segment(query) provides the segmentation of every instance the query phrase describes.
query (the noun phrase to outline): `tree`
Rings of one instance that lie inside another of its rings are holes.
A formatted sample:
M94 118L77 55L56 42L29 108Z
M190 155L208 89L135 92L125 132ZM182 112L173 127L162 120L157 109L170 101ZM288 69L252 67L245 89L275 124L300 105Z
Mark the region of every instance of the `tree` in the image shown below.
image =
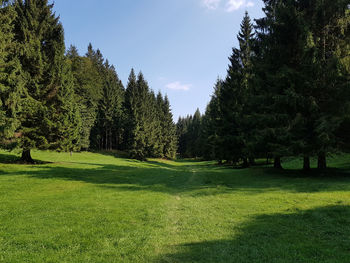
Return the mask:
M19 125L18 116L18 112L20 111L21 101L21 97L23 94L23 80L21 68L17 55L18 47L14 38L14 23L16 16L13 4L9 1L2 1L0 3L0 25L1 23L0 32L0 139L0 144L4 145L8 147L15 143L16 131Z
M202 126L202 116L198 108L192 117L192 114L184 118L179 118L178 122L176 126L176 132L179 144L178 149L181 157L189 158L193 158L202 157L202 150L203 150L201 142L202 136L201 137L202 130L201 132Z
M97 120L95 124L95 130L94 134L99 140L100 149L110 150L116 149L121 145L122 123L122 107L124 91L123 85L119 79L114 67L109 64L108 60L104 63L105 69L103 85L102 92L102 96L99 102Z
M221 126L221 112L219 99L221 96L221 92L223 81L218 78L214 88L214 92L208 105L207 106L205 113L202 120L202 133L204 144L203 153L203 157L207 159L216 159L221 163L223 159L221 155L219 139L217 128Z
M348 98L349 94L349 70L344 63L349 53L349 31L350 23L349 2L344 0L331 1L319 0L309 6L309 13L308 20L312 28L313 52L314 65L313 72L314 85L313 88L313 95L319 111L315 115L315 144L318 156L318 167L322 169L326 167L326 156L329 152L333 152L338 149L336 131L348 114L349 110L348 106L349 102Z
M258 42L259 48L257 53L256 66L256 75L260 88L255 95L257 108L256 115L259 119L259 124L256 131L260 142L264 142L266 146L266 152L275 158L275 168L281 168L281 157L296 154L297 144L302 144L302 139L295 134L296 126L304 123L300 113L308 105L302 105L307 102L299 91L305 89L305 82L302 81L304 76L301 67L301 59L303 58L305 33L304 32L304 25L301 20L301 16L294 0L286 1L266 1L264 10L267 17L257 20L258 38Z
M83 120L80 132L80 145L82 149L87 150L91 148L99 149L99 142L96 137L91 138L91 131L95 124L97 115L98 106L102 96L102 79L99 70L91 59L87 57L80 57L76 47L71 46L68 50L66 55L71 66L74 78L74 91L76 104L78 105L80 115Z
M43 149L68 150L76 141L75 132L61 133L61 131L73 127L69 124L78 123L79 116L70 98L74 93L72 82L67 80L67 76L70 70L66 68L64 38L62 26L52 10L53 5L49 4L47 0L28 0L26 1L18 1L16 5L17 16L15 24L15 35L16 39L20 44L21 49L19 57L23 71L25 83L24 87L25 97L23 102L21 111L18 116L20 123L18 130L20 134L20 146L23 150L22 155L22 160L28 162L33 162L29 151L34 148Z
M246 12L241 24L241 28L237 37L239 44L239 48L233 48L231 57L229 58L230 62L225 81L220 86L220 91L217 95L214 102L219 110L216 114L220 115L216 117L217 121L216 125L217 129L215 135L216 144L220 146L216 150L216 154L219 160L225 159L229 162L236 162L243 160L245 166L249 165L247 160L254 155L248 147L248 142L250 134L250 126L248 119L250 113L249 98L251 91L252 65L253 49L252 47L254 40L253 26L247 12Z
M173 116L171 112L169 100L167 96L165 96L162 102L162 111L158 112L160 113L162 117L161 121L162 131L162 138L161 142L163 150L162 156L167 157L165 158L171 159L175 158L177 146L176 133L176 127L173 121Z
M129 150L130 150L133 144L135 131L136 127L136 89L137 91L136 76L134 70L135 69L132 69L129 76L127 86L125 93L125 97L123 107L123 111L124 111L123 115L124 139L124 149Z

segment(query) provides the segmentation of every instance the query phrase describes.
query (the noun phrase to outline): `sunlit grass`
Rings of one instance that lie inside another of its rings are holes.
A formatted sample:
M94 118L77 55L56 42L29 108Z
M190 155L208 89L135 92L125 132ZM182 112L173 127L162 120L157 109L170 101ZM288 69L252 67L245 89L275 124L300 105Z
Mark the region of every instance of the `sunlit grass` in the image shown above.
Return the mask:
M12 154L2 151L0 158L8 164L0 164L0 262L282 262L348 262L350 257L350 156L344 155L331 159L329 171L320 173L316 170L309 174L300 172L301 163L295 159L284 163L287 170L277 172L267 167L259 167L248 169L235 169L217 166L212 162L151 160L146 162L117 158L110 154L76 153L71 156L66 153L34 152L33 157L44 164L28 165L10 164L16 159Z

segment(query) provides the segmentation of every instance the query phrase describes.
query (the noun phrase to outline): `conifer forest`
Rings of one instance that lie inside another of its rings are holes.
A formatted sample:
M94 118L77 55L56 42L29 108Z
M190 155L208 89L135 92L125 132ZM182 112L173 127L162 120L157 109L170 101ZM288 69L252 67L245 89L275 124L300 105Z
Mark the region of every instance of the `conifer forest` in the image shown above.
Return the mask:
M97 46L87 42L85 51L66 43L64 26L52 0L0 0L0 262L228 262L249 263L270 262L347 263L350 258L350 0L274 0L240 1L247 6L237 36L232 30L232 51L227 57L226 75L217 79L204 112L198 108L194 113L174 119L171 98L163 91L156 91L147 80L147 75L130 68L128 81L121 81L119 64L113 65ZM261 3L263 16L255 19L248 11L253 2ZM212 10L227 0L200 0Z
M243 19L238 37L239 46L233 48L225 79L218 79L211 99L203 116L198 111L192 116L180 118L175 128L168 98L160 93L155 94L140 71L137 75L132 69L128 81L125 85L119 80L116 69L101 52L90 44L85 55L80 55L75 46L65 47L63 27L48 1L1 1L1 119L0 128L2 145L6 148L21 148L23 161L32 161L30 153L31 149L45 149L63 151L98 150L119 150L128 152L130 157L142 160L148 157L175 158L177 150L181 157L202 157L206 159L235 163L242 162L247 167L256 158L269 157L275 160L275 166L280 168L280 157L301 156L305 159L304 168L308 170L310 157L317 156L319 160L319 167L326 167L326 156L337 151L343 151L349 148L350 111L349 106L349 72L350 68L349 45L349 4L347 0L327 1L265 1L265 17L252 22L247 12Z

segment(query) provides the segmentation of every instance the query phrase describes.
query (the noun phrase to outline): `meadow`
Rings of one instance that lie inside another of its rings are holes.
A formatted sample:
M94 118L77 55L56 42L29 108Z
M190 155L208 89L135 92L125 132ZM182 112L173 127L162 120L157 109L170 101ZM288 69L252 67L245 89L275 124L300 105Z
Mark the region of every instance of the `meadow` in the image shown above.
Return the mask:
M350 155L341 155L330 159L328 171L320 172L316 169L309 173L300 172L301 160L284 160L285 171L278 171L263 165L247 169L218 166L213 162L202 162L191 160L170 161L155 159L144 162L116 157L107 153L76 153L71 156L67 153L33 152L33 158L41 162L36 165L16 164L17 154L0 151L0 262L134 262L246 262L293 263L298 262L337 263L350 261Z

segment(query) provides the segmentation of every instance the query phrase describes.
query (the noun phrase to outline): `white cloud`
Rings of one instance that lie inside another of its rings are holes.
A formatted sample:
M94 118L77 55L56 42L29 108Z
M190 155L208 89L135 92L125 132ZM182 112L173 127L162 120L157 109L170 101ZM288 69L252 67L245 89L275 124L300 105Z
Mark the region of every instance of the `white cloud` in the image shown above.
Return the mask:
M166 88L173 90L177 90L188 91L191 87L193 85L186 84L182 84L178 81L174 82L173 82L166 85Z
M213 10L217 9L221 1L222 0L201 0L203 1L203 5L207 8L211 10Z
M252 1L242 0L229 0L226 6L226 11L228 12L232 12L237 10L243 7L250 7L254 6L254 3Z
M249 1L246 5L246 7L253 7L255 4L253 2Z

